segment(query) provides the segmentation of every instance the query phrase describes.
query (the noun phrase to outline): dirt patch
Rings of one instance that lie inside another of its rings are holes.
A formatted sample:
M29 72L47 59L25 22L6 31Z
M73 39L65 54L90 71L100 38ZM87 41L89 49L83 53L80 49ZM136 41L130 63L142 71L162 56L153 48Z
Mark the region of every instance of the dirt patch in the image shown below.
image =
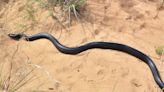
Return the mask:
M38 3L35 4L33 16L29 16L25 6L27 2L26 0L18 0L12 3L4 12L3 7L7 2L0 1L0 15L2 11L4 15L0 17L0 52L4 52L0 54L0 59L1 63L6 62L6 72L10 67L11 60L13 63L13 69L12 73L13 77L11 83L14 86L14 79L19 78L26 75L31 69L35 68L35 70L27 79L34 75L34 80L30 80L30 82L18 91L23 92L33 92L34 90L44 92L106 92L161 92L159 88L155 82L149 69L146 64L133 57L123 53L115 51L107 50L98 50L98 49L87 51L75 56L65 55L59 52L49 41L45 40L40 40L32 42L19 41L19 42L14 41L8 38L7 33L24 32L29 35L35 34L41 32L46 32L50 33L54 36L63 44L70 47L79 46L86 43L94 41L105 41L116 42L128 45L137 49L145 53L153 59L158 68L162 78L164 78L163 72L164 68L159 56L155 52L155 47L164 45L164 25L164 17L163 19L164 11L160 10L157 18L153 18L157 15L157 5L161 2L157 0L87 0L87 11L84 15L83 25L77 22L72 25L69 29L69 31L64 28L55 20L49 16L50 13L48 9L37 7ZM32 19L30 20L26 20L27 17Z

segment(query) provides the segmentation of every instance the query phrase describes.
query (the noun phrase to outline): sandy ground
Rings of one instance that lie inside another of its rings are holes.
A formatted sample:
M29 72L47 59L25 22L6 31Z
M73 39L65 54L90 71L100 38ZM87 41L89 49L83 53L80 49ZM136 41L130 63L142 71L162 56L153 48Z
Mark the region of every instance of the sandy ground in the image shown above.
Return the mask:
M23 23L22 19L24 0L13 1L0 3L0 53L0 61L5 63L12 61L13 63L13 77L15 72L17 68L23 72L29 69L24 67L31 65L38 67L32 75L39 76L34 81L30 81L26 86L19 90L25 92L32 92L31 90L37 89L42 90L38 92L161 92L155 82L149 69L147 65L141 61L131 56L124 53L111 50L102 50L96 49L87 51L75 56L66 55L59 52L57 50L49 41L45 40L40 40L32 42L28 42L22 41L17 42L12 40L7 37L7 33L20 32L23 30L16 25ZM55 25L59 25L50 17L47 18L48 14L47 10L39 10L35 16L37 16L37 23L33 28L29 28L25 33L29 35L41 32L48 32L55 36L61 43L65 45L70 47L79 46L88 42L97 41L116 42L128 45L137 49L145 53L153 59L159 70L162 78L164 78L164 73L163 75L164 68L162 63L155 51L156 47L164 45L164 12L161 8L157 17L158 8L162 0L93 0L87 0L87 10L84 24L84 30L80 23L76 23L71 26L69 31L62 29L61 31L61 27L56 28ZM8 70L9 67L4 67Z

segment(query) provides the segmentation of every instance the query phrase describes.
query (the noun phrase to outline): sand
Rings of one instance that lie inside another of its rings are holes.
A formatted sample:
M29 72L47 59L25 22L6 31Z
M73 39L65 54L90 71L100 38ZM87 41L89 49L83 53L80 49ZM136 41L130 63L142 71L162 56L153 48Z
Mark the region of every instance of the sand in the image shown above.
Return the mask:
M10 0L12 1L0 3L0 53L0 61L6 65L5 70L10 69L10 62L13 62L12 80L14 80L16 76L15 72L22 71L29 71L30 67L37 67L34 72L29 75L37 77L31 81L18 91L23 92L34 92L31 90L39 90L35 92L161 92L154 80L150 70L147 65L143 62L131 56L121 52L110 50L102 50L98 49L90 50L74 56L62 54L47 40L40 40L32 42L27 42L22 40L18 42L12 40L7 37L7 34L12 32L22 32L23 28L18 25L21 24L30 24L32 21L28 22L22 19L23 11L23 7L25 4L25 0ZM50 17L46 18L49 14L46 9L39 9L35 15L37 23L33 27L28 29L25 33L29 35L35 34L41 32L46 32L50 33L54 36L63 44L69 47L79 46L86 43L96 41L115 42L125 44L141 51L148 55L154 61L158 68L162 78L164 78L164 74L163 73L164 69L163 64L159 57L155 51L156 47L164 45L164 17L164 13L163 9L159 9L159 5L161 4L162 0L87 0L87 11L84 12L85 18L84 16L83 28L81 23L73 23L69 30L61 29L61 26L54 20Z

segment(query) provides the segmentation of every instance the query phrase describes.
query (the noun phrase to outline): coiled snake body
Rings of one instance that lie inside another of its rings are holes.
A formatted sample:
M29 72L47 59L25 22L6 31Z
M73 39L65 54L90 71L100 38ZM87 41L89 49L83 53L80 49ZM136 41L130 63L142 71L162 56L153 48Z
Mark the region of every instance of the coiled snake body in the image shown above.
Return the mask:
M35 35L29 36L27 36L23 34L9 34L9 37L15 40L19 40L23 37L24 37L26 41L34 41L40 39L46 39L50 40L59 51L65 54L68 54L75 55L87 50L96 48L105 49L110 49L124 52L133 56L145 62L149 67L153 75L155 81L162 90L164 92L164 84L162 80L161 79L160 75L156 66L154 63L148 56L141 52L133 48L126 45L121 44L117 43L105 42L93 42L77 47L71 48L64 46L58 42L58 40L51 35L47 33L40 33Z

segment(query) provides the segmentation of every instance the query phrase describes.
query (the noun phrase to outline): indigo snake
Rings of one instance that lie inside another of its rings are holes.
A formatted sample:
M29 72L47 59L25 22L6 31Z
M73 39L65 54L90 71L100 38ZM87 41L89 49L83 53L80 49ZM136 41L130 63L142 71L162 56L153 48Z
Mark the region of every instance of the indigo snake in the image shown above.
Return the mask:
M27 41L34 41L40 39L46 39L50 40L57 49L61 52L65 54L75 55L87 50L92 49L98 48L101 49L110 49L120 51L131 55L145 62L149 67L151 71L155 81L159 87L160 87L163 92L164 92L164 84L161 78L158 70L156 66L152 60L145 54L133 48L126 45L121 44L117 43L107 42L94 42L88 43L78 47L72 47L74 48L67 47L59 43L57 39L51 35L47 33L38 33L40 34L31 35L33 36L28 36L24 34L8 34L8 36L12 39L17 40L21 40L19 39L23 38Z

